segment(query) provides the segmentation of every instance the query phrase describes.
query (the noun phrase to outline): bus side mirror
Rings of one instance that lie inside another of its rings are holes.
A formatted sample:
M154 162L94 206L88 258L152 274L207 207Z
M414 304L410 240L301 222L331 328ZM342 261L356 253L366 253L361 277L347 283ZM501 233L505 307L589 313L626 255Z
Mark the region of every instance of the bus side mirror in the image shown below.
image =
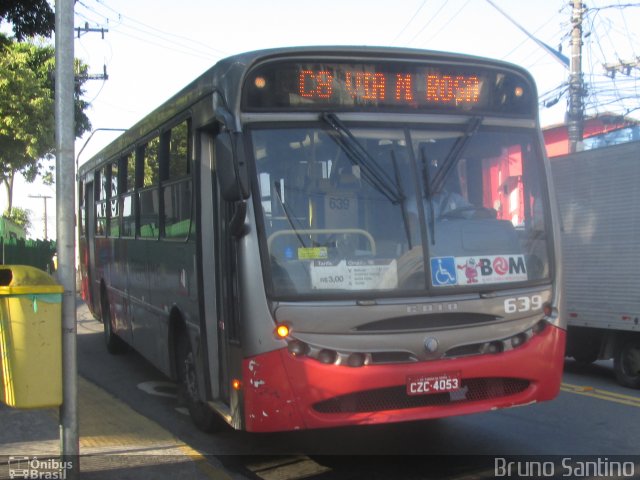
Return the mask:
M244 151L239 135L230 133L226 131L222 131L217 136L215 140L215 168L222 197L227 201L234 202L247 199L249 195L249 182Z

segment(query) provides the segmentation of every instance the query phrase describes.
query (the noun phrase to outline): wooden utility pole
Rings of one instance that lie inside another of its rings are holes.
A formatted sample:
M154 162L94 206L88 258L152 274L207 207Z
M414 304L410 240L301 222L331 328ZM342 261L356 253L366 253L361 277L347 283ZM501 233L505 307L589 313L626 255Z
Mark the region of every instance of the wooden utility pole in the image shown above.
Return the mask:
M582 71L582 26L584 7L581 0L572 0L572 21L571 44L571 56L569 86L569 107L567 113L567 119L569 146L569 151L573 153L582 149L582 145L584 126L584 106L583 101L584 93L584 81Z
M48 218L47 200L52 198L51 196L39 195L29 195L29 198L39 198L43 199L44 203L44 240L48 240Z

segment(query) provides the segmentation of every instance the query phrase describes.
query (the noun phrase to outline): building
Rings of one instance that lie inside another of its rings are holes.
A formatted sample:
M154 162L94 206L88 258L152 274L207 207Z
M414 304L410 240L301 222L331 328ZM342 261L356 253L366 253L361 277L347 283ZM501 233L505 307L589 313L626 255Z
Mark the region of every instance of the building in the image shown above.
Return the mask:
M588 150L634 141L640 140L640 121L632 118L609 113L592 116L584 119L583 150ZM568 126L564 123L543 128L543 134L548 156L553 157L569 154Z

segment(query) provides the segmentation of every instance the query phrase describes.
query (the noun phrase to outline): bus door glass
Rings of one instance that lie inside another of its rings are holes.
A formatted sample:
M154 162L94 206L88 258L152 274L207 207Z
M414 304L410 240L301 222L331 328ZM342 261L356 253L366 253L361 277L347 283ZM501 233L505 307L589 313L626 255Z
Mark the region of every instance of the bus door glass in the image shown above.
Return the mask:
M99 311L100 307L100 296L99 287L95 281L90 281L94 278L95 272L95 217L94 200L95 196L94 189L94 180L85 183L84 194L84 200L86 215L85 229L86 241L87 269L86 274L89 282L88 287L88 291L89 297L88 301L93 307L94 311Z

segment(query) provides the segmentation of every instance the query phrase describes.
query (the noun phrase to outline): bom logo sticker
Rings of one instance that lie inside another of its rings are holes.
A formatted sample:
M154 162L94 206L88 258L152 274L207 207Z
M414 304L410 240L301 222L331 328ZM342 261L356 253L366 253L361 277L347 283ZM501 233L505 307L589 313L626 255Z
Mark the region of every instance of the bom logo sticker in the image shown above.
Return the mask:
M434 257L430 258L432 285L436 287L443 286L458 286L524 281L528 279L524 255L497 255L495 256L451 257Z
M482 284L504 282L527 281L526 263L523 255L499 255L497 256L469 257L456 257L456 267L462 274L458 276L458 285Z

